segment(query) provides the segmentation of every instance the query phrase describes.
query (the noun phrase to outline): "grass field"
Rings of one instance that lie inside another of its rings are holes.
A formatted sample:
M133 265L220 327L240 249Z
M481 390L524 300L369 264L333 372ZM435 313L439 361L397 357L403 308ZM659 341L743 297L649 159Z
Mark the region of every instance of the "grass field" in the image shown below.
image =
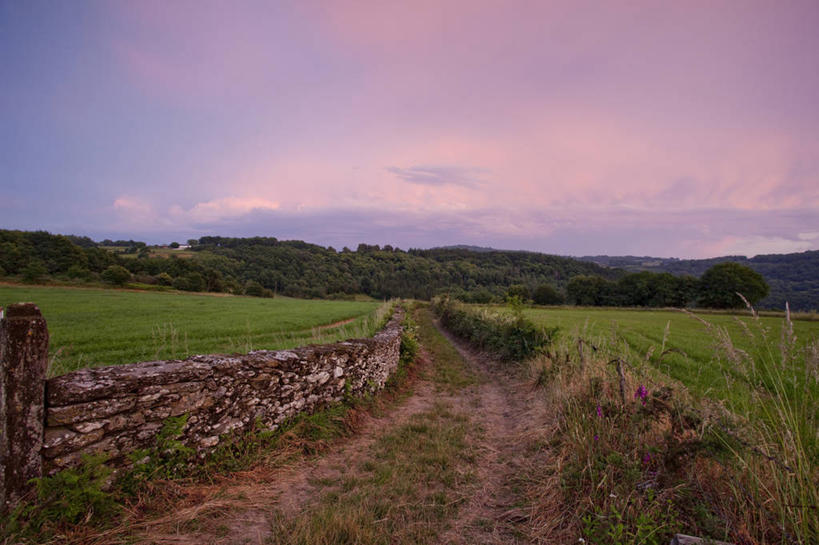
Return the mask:
M249 297L137 292L119 290L57 287L29 287L0 285L0 306L23 301L37 303L46 318L50 335L50 357L49 376L56 376L79 368L119 364L157 359L175 359L194 354L289 348L311 343L332 342L351 337L372 335L381 318L379 311L383 306L376 302L302 300L279 297L271 299Z
M634 362L635 357L644 360L649 350L653 350L652 362L663 372L686 385L698 394L720 399L727 398L738 402L744 395L725 374L727 368L718 361L720 340L708 327L695 318L682 312L662 310L653 311L579 308L531 308L524 311L525 316L540 325L560 327L560 334L564 337L578 335L590 342L607 345L612 339L621 344ZM768 345L777 345L781 337L784 318L760 317L758 322L748 315L698 314L700 318L713 325L725 328L736 347L746 351L757 350L763 330L770 341ZM819 321L793 321L793 327L799 346L819 337ZM666 354L660 362L659 355L668 348L676 351Z

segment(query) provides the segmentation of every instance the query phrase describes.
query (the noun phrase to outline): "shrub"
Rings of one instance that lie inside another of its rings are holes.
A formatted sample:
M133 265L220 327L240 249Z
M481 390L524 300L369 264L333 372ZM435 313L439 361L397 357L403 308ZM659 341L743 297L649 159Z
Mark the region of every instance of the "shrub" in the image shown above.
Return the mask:
M42 261L38 260L32 260L21 270L23 280L28 283L35 283L48 273L48 271Z
M493 313L485 310L472 308L456 303L445 297L440 297L433 300L433 308L444 326L455 334L469 341L477 347L496 353L505 360L518 361L526 359L547 348L553 340L558 328L542 328L525 319L520 311L510 314Z
M264 294L264 289L262 285L254 280L250 280L245 284L244 294L250 296L262 297Z
M125 285L131 278L131 273L123 267L118 265L112 265L103 271L102 275L102 279L106 282L114 285L121 286Z
M516 284L509 287L507 291L507 298L510 299L514 297L519 297L523 302L530 300L530 293L529 289L525 286L520 284Z
M87 279L90 275L90 271L86 268L80 265L74 265L70 266L66 273L69 278L76 279Z
M166 272L162 272L156 277L157 281L160 285L169 286L173 285L174 279Z
M203 276L197 272L192 272L182 277L177 277L173 282L173 287L180 290L198 292L205 291L206 284Z
M556 290L552 285L545 283L537 287L533 295L533 302L540 305L558 305L564 303L564 298L561 293Z

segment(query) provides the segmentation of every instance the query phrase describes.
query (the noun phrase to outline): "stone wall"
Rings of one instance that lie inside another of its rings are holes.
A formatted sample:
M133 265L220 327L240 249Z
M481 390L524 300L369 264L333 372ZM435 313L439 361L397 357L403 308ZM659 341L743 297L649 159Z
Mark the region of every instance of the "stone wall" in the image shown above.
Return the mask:
M326 404L339 401L347 394L355 396L381 389L398 364L403 314L399 311L374 338L280 351L256 351L241 355L202 355L183 360L159 361L81 370L45 381L44 434L41 451L44 472L49 474L78 463L84 453L106 452L114 465L123 465L132 450L153 446L156 435L168 417L188 415L181 441L203 453L216 446L224 434L251 427L256 420L272 430L297 413L309 413Z

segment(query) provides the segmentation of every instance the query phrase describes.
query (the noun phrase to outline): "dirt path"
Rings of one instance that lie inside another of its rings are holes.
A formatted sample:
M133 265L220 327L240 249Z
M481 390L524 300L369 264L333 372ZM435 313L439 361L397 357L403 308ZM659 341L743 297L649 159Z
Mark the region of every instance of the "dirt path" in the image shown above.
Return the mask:
M459 499L437 538L438 543L473 544L528 543L527 526L530 516L523 497L521 480L533 462L529 455L537 407L531 387L485 355L476 352L444 333L463 359L467 371L477 379L470 386L454 389L446 389L427 374L415 380L412 395L380 417L368 417L355 436L320 458L300 462L275 470L240 476L232 482L213 486L203 491L201 500L150 523L141 536L143 543L191 545L249 543L275 543L273 520L297 518L316 505L320 497L362 477L378 442L419 416L444 406L469 421L466 442L470 462L458 470L471 476L469 480L452 485L451 495ZM422 367L434 367L433 355L422 351Z
M484 432L480 442L481 454L477 461L477 480L474 493L468 503L462 507L450 530L441 536L441 543L489 544L529 543L527 528L530 515L523 492L523 482L534 462L530 448L537 435L538 412L542 409L531 385L510 371L509 367L484 354L477 352L461 341L441 330L470 366L482 379L470 402L474 407L474 418Z

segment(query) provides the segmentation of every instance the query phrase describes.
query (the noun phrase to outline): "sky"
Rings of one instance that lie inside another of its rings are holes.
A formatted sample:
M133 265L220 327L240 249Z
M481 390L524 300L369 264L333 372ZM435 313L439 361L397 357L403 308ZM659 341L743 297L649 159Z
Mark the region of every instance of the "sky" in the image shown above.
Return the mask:
M644 255L690 258L819 250L819 1L483 1L479 0L192 2L0 0L0 228L168 243L206 235L270 236L354 249L359 242L406 248L467 244L569 255Z

